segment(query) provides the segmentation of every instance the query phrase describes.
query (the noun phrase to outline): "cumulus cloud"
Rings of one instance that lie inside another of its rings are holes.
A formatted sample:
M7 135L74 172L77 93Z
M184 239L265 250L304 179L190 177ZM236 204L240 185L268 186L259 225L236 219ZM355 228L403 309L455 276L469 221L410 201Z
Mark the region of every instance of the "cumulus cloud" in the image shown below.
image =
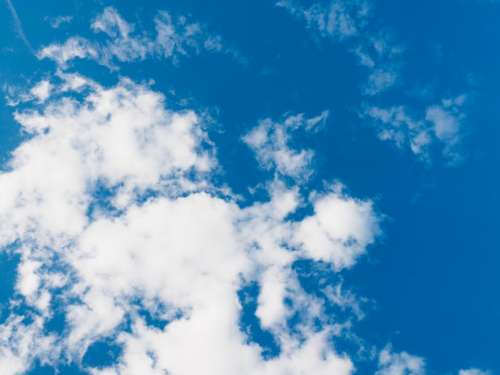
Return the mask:
M191 21L185 16L175 17L164 11L159 11L154 20L154 35L143 30L136 30L134 24L127 22L114 7L108 7L91 22L91 31L102 36L101 41L74 36L61 43L54 43L41 48L37 54L39 59L47 58L53 60L62 68L67 68L70 61L77 59L91 59L101 64L115 69L117 63L140 61L150 57L170 59L176 64L182 56L199 53L203 51L224 53L242 62L242 57L233 49L225 47L220 36L209 33L201 24Z
M43 319L40 317L33 317L33 321L28 324L25 322L31 317L18 315L13 315L7 321L0 325L0 372L7 375L14 374L24 374L29 368L32 361L36 358L42 362L50 360L50 355L55 353L54 346L56 338L43 332Z
M362 86L363 95L375 96L398 84L400 60L403 50L401 46L394 42L394 38L384 30L377 30L373 31L371 27L373 15L372 6L368 1L362 0L349 1L341 0L333 0L327 3L314 3L307 8L292 0L281 0L277 2L277 6L286 9L292 16L303 21L308 29L324 38L328 38L338 43L343 42L349 42L349 50L357 59L359 64L366 69L368 73L366 82Z
M304 260L328 265L333 273L351 267L377 238L379 217L370 201L349 197L338 183L304 198L297 184L286 184L276 175L268 185L268 198L242 206L211 181L217 166L214 147L207 138L202 119L195 111L171 111L165 96L125 78L109 88L76 74L60 73L31 89L35 106L19 110L14 116L30 137L15 150L0 177L0 247L21 254L10 318L0 325L0 367L6 375L26 372L35 361L55 365L67 359L80 363L89 345L105 338L123 349L113 365L104 368L85 367L92 374L135 374L139 373L208 374L352 374L355 366L347 354L336 351L332 342L350 326L324 313L324 301L302 289L295 263ZM241 328L241 317L248 303L240 298L240 291L253 282L259 286L255 316L261 328L274 338L280 350L271 358L264 357L265 344L253 341L251 334ZM264 139L250 135L258 153L267 147L266 137L276 137L287 151L288 131L300 128L313 129L326 119L326 112L316 117L290 116L272 130L270 122L259 123ZM98 24L102 32L128 34L130 30L116 22ZM47 326L56 313L64 316L65 328L62 332L47 331ZM285 176L302 169L279 164L272 155L269 162ZM313 208L308 215L289 220L289 215L304 205ZM330 288L331 302L352 303ZM22 320L15 305L24 307L32 319ZM162 325L154 325L143 315L145 311ZM298 326L291 317L301 316Z
M373 241L379 232L378 219L372 215L373 207L371 201L362 201L353 199L343 194L339 186L330 194L314 197L314 214L301 222L295 233L295 237L303 246L308 257L331 263L338 269L352 266L356 260Z
M451 164L458 162L461 158L459 147L463 129L463 123L465 119L463 108L466 98L464 94L456 97L442 100L439 104L426 106L425 113L418 116L414 114L405 106L398 106L383 108L374 106L368 107L363 111L362 116L375 122L378 131L378 135L381 140L393 142L398 148L406 148L426 162L431 160L431 148L436 145L440 147L443 157Z

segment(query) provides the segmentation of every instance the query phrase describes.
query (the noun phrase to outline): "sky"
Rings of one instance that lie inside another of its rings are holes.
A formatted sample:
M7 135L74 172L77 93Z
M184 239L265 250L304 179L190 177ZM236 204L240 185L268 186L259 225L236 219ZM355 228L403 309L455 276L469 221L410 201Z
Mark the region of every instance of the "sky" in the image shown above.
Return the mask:
M499 165L500 3L494 0L319 0L217 1L3 0L0 9L0 374L59 375L213 374L276 375L492 375L500 373L499 344L500 331L498 211Z

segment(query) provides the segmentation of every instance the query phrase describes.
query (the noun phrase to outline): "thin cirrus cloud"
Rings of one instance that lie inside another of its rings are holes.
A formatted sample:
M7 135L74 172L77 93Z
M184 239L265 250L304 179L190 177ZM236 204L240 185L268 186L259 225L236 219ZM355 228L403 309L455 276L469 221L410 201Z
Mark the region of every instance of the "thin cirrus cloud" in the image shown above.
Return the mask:
M14 27L16 32L23 43L29 51L33 54L35 54L35 51L31 44L31 43L25 33L23 26L16 9L13 4L11 0L5 0L5 3L12 17L14 23Z
M226 54L244 64L244 59L239 52L234 49L226 47L219 35L211 34L205 30L203 26L195 22L190 22L188 18L184 16L175 17L165 11L159 11L154 19L155 34L151 35L145 31L135 30L135 26L124 19L114 7L108 7L91 22L91 28L94 33L102 35L104 40L100 42L90 40L80 36L72 36L64 42L50 44L40 49L37 54L38 59L50 59L54 61L62 68L67 68L71 61L77 59L90 59L111 68L117 68L118 63L140 61L150 57L170 59L176 64L181 57L206 51Z
M337 43L349 44L349 50L356 58L360 66L364 67L367 72L367 78L362 87L363 94L369 97L376 96L390 89L398 83L403 48L393 40L394 38L385 30L367 31L373 16L371 4L364 0L347 1L343 0L336 0L325 3L314 3L310 6L306 7L293 0L281 0L276 3L278 7L283 8L296 18L304 22L307 28L324 38L327 38Z

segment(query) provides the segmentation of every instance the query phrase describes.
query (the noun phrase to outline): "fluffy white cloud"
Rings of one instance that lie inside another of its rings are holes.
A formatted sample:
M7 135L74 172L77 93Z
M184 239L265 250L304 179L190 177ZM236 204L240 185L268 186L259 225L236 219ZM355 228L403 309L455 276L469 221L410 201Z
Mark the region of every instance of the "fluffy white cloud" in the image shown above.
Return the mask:
M373 213L372 203L368 201L359 201L344 195L338 186L332 193L315 197L314 204L314 214L301 222L295 232L295 240L302 244L306 255L311 258L331 263L338 269L352 266L356 260L374 240L379 232L378 219Z
M50 94L51 94L52 86L49 80L41 80L37 85L32 88L30 92L34 98L35 98L39 101L42 102L49 98Z
M220 36L210 34L199 23L190 22L185 16L175 17L164 11L160 11L154 19L155 35L142 31L136 31L134 25L128 22L112 7L108 7L91 22L91 28L94 32L103 36L101 43L78 36L74 36L62 43L54 43L44 47L37 53L38 58L42 59L46 58L54 60L61 68L67 68L70 61L76 59L91 59L111 68L116 68L116 63L123 62L141 61L149 57L167 58L177 63L180 57L190 54L196 54L203 50L228 54L239 61L242 57L233 49L224 47Z
M33 360L38 359L43 363L51 360L51 355L56 355L57 351L55 345L56 337L43 333L43 326L44 320L40 317L33 317L32 321L28 324L24 321L29 319L29 313L23 316L19 315L12 315L7 321L0 325L0 373L8 375L13 375L24 374L30 367Z
M217 162L198 115L192 111L168 111L165 98L148 87L123 79L111 89L76 74L60 73L47 83L51 93L41 102L33 96L37 108L16 112L15 117L30 137L15 150L5 171L0 174L0 245L5 248L15 243L21 256L17 278L17 295L10 303L28 308L34 319L25 323L15 315L0 326L0 366L6 374L22 373L37 359L54 365L66 357L78 361L93 342L106 337L124 348L115 365L105 369L88 368L92 373L111 374L199 373L212 374L351 374L355 366L347 356L336 352L331 342L344 329L340 322L330 325L324 314L322 301L305 293L292 266L297 260L308 259L326 262L338 270L352 265L378 235L378 218L370 202L357 200L346 195L339 186L303 198L297 185L289 187L278 178L268 185L269 199L242 207L210 181ZM275 339L281 351L270 360L261 356L264 349L239 327L244 304L237 293L251 281L259 284L256 317ZM254 131L262 131L265 137L247 136L259 156L269 146L269 136L279 143L280 151L296 154L287 146L290 139L286 131L316 128L328 115L324 113L310 120L301 115L287 117L282 124L260 123ZM283 175L299 176L306 164L280 164L273 149L267 161ZM50 334L43 329L57 308L65 317L66 331ZM126 34L131 31L116 20L100 20L96 27L105 32ZM292 221L286 217L304 205L312 205L312 213ZM140 312L144 309L166 324L162 329L148 324ZM290 331L288 320L295 312L302 315L300 327ZM325 322L322 330L313 327L315 319ZM340 294L330 294L343 305ZM130 322L130 329L124 330L125 322Z

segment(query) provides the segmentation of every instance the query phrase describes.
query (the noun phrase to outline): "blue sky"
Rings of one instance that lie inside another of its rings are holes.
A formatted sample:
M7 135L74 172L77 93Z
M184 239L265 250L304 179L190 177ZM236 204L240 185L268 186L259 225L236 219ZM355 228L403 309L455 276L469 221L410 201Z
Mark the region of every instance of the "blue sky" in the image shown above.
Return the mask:
M481 375L498 373L499 305L497 299L498 271L498 118L500 4L493 0L387 1L368 0L194 1L4 1L0 7L0 163L0 275L0 372L7 374L236 374L347 374L410 375L433 374Z

